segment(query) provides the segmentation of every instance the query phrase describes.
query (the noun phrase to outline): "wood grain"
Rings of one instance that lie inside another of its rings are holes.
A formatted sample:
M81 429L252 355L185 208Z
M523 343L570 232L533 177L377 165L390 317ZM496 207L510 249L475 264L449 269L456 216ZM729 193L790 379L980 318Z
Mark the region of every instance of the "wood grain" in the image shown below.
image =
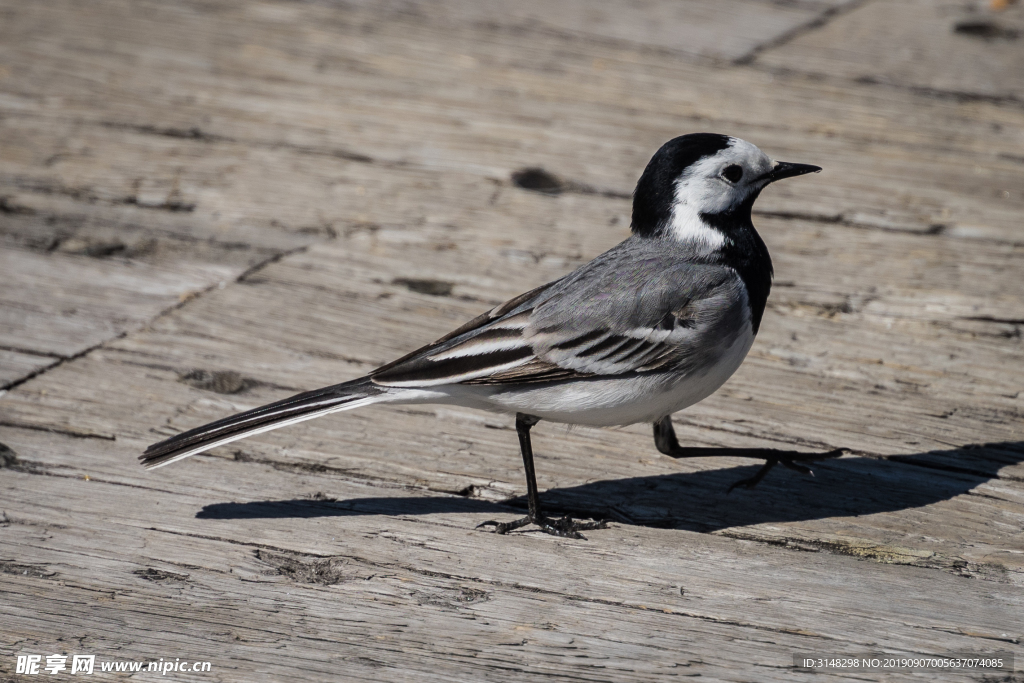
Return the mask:
M807 32L794 38L783 49L768 52L757 62L772 69L789 69L898 87L932 91L936 94L964 98L979 98L1005 102L1018 107L1024 104L1024 53L1020 45L1024 37L1024 8L1018 3L963 3L912 0L895 2L885 1L865 3L830 22L819 31Z
M857 35L906 35L911 48L954 15L911 3L803 1L489 3L63 1L0 4L0 582L5 608L0 638L0 672L9 673L16 654L93 653L102 661L180 658L211 661L214 670L181 680L536 680L659 681L686 675L732 681L848 679L793 669L793 653L1011 652L1023 656L1024 544L1023 240L1024 112L1015 99L1012 42L943 33L942 41L973 40L962 74L980 84L972 97L953 97L945 51L925 51L911 67L873 43L848 50ZM611 527L574 542L528 532L499 538L473 527L523 513L525 486L511 418L445 406L369 407L254 437L158 471L141 470L135 456L156 439L302 390L357 377L501 302L581 265L628 235L631 187L653 150L668 138L698 129L741 135L783 160L821 164L826 172L769 189L754 218L774 258L776 280L758 340L739 373L715 396L674 417L680 439L692 446L850 449L842 458L814 463L814 478L779 468L752 491L725 491L761 463L735 456L674 461L657 453L646 424L613 431L539 424L534 436L542 501L554 511L608 518ZM557 178L550 195L517 187L514 172L539 166ZM863 680L918 680L920 673L869 673ZM1010 27L1018 6L996 18Z

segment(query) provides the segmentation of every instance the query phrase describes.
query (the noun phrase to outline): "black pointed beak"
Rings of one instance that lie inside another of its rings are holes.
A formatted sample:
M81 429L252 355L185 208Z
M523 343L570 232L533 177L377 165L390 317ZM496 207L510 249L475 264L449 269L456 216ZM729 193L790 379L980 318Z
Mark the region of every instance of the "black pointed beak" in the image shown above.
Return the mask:
M783 162L777 162L773 169L759 178L759 180L765 180L769 183L779 180L811 173L821 172L822 168L814 165Z

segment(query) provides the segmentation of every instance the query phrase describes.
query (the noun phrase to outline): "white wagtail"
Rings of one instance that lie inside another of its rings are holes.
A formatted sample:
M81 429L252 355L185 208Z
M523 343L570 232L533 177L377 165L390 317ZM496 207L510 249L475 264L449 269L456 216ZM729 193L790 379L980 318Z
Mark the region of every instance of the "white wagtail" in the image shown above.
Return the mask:
M527 478L529 515L509 523L485 522L501 534L531 523L552 534L580 538L579 530L604 527L604 523L549 518L540 511L529 429L540 420L602 427L652 422L657 450L672 457L731 455L765 458L766 463L755 476L737 483L753 487L777 462L806 473L810 471L794 460L811 459L811 454L761 449L684 448L679 445L669 415L710 396L736 371L751 347L762 318L773 277L771 258L751 219L752 204L770 182L822 170L817 166L774 161L749 142L723 135L702 133L680 136L664 144L652 158L638 182L633 198L631 237L570 274L505 302L430 344L354 380L308 392L204 425L150 446L140 458L146 467L158 467L245 437L331 413L377 403L441 403L514 414Z

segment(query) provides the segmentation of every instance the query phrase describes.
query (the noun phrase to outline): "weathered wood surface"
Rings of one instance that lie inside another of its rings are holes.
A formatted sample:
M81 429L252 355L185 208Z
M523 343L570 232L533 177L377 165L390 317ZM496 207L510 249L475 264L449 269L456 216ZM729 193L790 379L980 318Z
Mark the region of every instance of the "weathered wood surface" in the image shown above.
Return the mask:
M765 52L759 60L760 65L773 69L794 69L872 83L910 88L940 96L1010 102L1020 105L1024 100L1024 5L997 0L990 4L1007 6L1003 12L983 12L984 3L938 2L931 0L906 0L902 2L870 2L859 10L837 18L816 31L804 33L788 43L785 50Z
M1019 101L1019 43L1010 37L1024 5L979 17L1007 29L994 38L951 32L961 15L897 2L757 2L461 3L0 3L0 370L1 544L0 672L20 653L87 652L107 661L175 657L214 663L198 680L306 679L311 680L658 680L690 674L714 680L811 680L790 666L796 652L1024 652L1024 378L1021 331L1024 326L1024 110ZM568 430L543 423L535 430L540 485L551 507L610 518L612 527L578 543L531 533L500 537L472 530L482 520L518 515L525 488L510 419L446 407L374 407L255 437L154 473L134 461L143 446L167 434L307 388L356 377L499 302L582 264L627 235L631 184L661 141L697 129L745 136L778 158L822 164L827 172L771 189L759 202L756 221L774 256L777 280L757 343L745 365L717 395L675 418L680 438L693 445L849 448L852 455L817 464L814 479L774 471L755 491L724 492L758 465L742 457L672 461L656 453L647 427ZM866 32L884 38L905 29L947 47L910 63L856 41ZM552 197L513 186L511 172L533 165L560 176L563 190ZM869 674L865 680L910 680L911 674Z

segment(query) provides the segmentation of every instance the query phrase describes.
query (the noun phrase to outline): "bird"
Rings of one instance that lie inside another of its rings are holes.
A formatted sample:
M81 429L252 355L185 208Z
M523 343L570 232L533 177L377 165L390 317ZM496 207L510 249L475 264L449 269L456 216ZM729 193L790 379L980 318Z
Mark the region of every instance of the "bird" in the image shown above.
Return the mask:
M607 528L606 520L586 521L545 515L540 504L530 433L541 419L573 425L610 426L651 423L657 451L674 458L728 455L765 459L758 473L731 486L754 487L777 463L810 474L800 461L837 456L844 448L820 455L773 449L698 448L680 446L670 416L712 395L741 366L759 330L774 275L769 251L752 223L752 206L762 191L773 182L823 170L816 165L775 161L750 142L722 134L693 132L667 141L657 150L642 173L633 194L630 237L569 274L506 301L438 339L359 378L296 395L189 430L148 447L139 459L146 468L161 467L230 442L324 415L374 404L450 404L513 415L527 481L528 515L510 522L487 521L477 526L503 534L531 525L557 537L584 538L580 531Z

